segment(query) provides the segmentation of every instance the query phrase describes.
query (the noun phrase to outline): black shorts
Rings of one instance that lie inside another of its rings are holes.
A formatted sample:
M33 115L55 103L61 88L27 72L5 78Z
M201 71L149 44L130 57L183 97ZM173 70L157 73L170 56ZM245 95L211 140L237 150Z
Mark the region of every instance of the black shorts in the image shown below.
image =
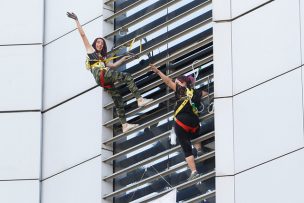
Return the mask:
M193 155L192 151L192 147L191 140L198 138L200 135L200 130L199 126L198 129L194 132L196 133L187 132L180 126L176 123L174 125L175 132L178 139L180 143L186 158Z

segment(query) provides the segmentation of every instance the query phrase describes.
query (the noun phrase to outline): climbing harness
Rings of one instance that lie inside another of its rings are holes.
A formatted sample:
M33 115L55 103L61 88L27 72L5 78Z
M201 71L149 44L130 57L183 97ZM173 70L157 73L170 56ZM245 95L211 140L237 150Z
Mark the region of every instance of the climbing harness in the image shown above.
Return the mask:
M193 96L194 91L195 90L186 88L186 98L182 103L177 109L174 113L174 120L176 123L178 125L184 129L187 132L195 133L199 127L200 126L193 127L186 125L180 121L176 118L177 114L183 109L188 102L189 102L192 108L193 113L197 116L199 115L199 112L197 108L193 102L191 100ZM176 135L174 129L173 127L170 133L170 141L171 145L176 145Z
M194 133L198 130L199 126L194 127L188 126L183 123L176 118L175 121L175 122L187 132L190 133Z
M87 55L86 64L86 68L89 69L99 68L101 70L100 73L100 84L102 87L107 89L113 87L109 84L105 84L105 81L104 76L108 69L109 68L105 67L105 60L101 58L98 60L90 60L88 56ZM93 64L92 64L89 62L93 62Z
M174 114L174 119L176 119L176 115L183 109L188 102L190 102L190 104L192 108L193 113L198 116L199 114L199 112L197 108L194 103L193 103L191 99L192 99L194 91L193 89L186 88L186 98L182 103L177 109Z
M105 84L104 75L105 75L105 71L101 71L100 74L100 84L102 87L107 89L112 88L112 85L108 84Z

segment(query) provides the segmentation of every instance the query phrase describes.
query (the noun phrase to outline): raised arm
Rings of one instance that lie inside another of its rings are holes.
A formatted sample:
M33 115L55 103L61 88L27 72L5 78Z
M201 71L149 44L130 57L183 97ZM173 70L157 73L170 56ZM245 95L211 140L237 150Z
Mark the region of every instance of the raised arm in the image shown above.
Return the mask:
M88 54L93 53L95 52L94 48L92 46L89 42L81 25L79 21L78 22L78 18L77 15L72 12L67 12L67 16L70 18L74 19L76 23L77 27L77 28L82 39L85 47Z
M176 91L176 86L175 82L173 82L171 78L162 73L154 64L150 64L150 67L152 71L159 75L165 84L169 87L175 91Z

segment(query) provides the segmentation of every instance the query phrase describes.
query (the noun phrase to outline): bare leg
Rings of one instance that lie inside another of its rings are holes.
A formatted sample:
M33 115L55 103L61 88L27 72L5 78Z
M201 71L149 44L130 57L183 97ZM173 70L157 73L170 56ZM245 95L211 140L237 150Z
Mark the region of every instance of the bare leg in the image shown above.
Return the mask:
M190 156L185 158L188 165L191 171L193 172L198 171L196 169L196 165L194 160L194 156L192 155Z

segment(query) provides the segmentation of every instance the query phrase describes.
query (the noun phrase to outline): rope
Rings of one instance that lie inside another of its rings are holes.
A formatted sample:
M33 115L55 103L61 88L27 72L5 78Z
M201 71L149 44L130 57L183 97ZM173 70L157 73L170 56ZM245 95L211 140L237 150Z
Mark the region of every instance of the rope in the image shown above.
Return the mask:
M131 50L135 41L136 37L134 37L129 46L129 48L128 52Z
M211 112L212 114L214 110L213 106L214 108L213 103L214 102L210 102L210 76L208 76L208 108L207 108L209 115ZM210 109L211 106L211 111Z
M157 171L153 165L152 164L152 168L156 171L157 175L159 175L172 189L173 187L161 174Z
M147 168L145 168L145 170L139 181L141 181L147 171ZM132 201L135 194L137 190L135 190L132 195L130 201L131 202Z
M162 176L156 168L152 165L151 167L154 169L158 176L159 176L172 188L174 187ZM132 195L130 199L130 203L132 201L137 190L135 190ZM147 172L147 168L145 168L145 170L139 181L141 181L143 178L146 172Z
M129 51L131 51L136 40L137 36L135 36L132 40L129 46L122 46L127 48L127 52L122 55L118 56L115 56L117 53L121 51L122 47L121 47L112 53L110 57L104 60L103 62L108 63L108 62L113 60L124 56L129 55L133 58L134 58L138 59L139 57L135 54L131 52ZM139 54L143 51L142 40L144 40L146 44L147 40L146 38L140 38L139 41ZM120 29L119 31L119 35L121 36L125 36L120 32L125 31L124 29ZM147 54L149 59L151 56L150 52ZM152 52L152 57L153 55L153 50ZM113 47L112 50L114 47L113 45Z
M199 72L201 68L196 69L196 72L194 73L194 77L196 81L197 76L198 78ZM194 68L195 63L197 63L201 61L202 60L195 60L194 62L193 60L192 66L191 66L193 71L195 71Z
M208 112L209 114L213 113L214 109L214 104L215 103L211 102L208 107ZM211 110L210 108L211 106Z
M122 37L126 35L127 29L126 29L122 27L119 29L119 35ZM124 34L121 33L124 32Z
M201 66L200 68L198 68L197 67L196 72L194 72L194 76L195 80L196 80L199 74L200 69L201 71ZM203 60L197 60L193 61L193 62L191 66L193 71L194 71L195 71L194 66L195 64ZM204 111L205 107L204 103L202 101L201 104L201 110L198 112L201 113ZM208 94L209 96L209 91Z
M204 111L205 107L204 103L205 102L201 101L201 110L198 112L201 113Z
M148 58L150 58L154 56L153 50L147 54ZM143 38L143 39L145 43L145 45L148 41L146 37ZM152 55L151 53L152 51ZM158 47L158 49L159 49L159 48Z

